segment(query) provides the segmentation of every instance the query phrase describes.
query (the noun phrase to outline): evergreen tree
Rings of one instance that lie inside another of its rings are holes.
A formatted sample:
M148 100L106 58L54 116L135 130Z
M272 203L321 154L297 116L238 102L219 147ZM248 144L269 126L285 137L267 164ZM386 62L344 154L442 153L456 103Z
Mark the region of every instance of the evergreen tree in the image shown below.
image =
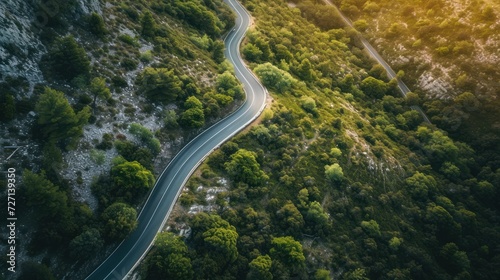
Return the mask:
M90 69L90 61L85 51L76 41L73 36L68 36L59 39L56 41L55 46L49 53L49 57L51 68L56 77L69 81L80 75L88 76Z
M74 145L83 132L83 126L87 123L90 116L90 108L86 107L76 114L63 93L46 87L43 93L36 104L35 109L38 115L38 123L40 126L40 130L44 138L55 143Z
M144 37L148 38L152 38L155 36L156 30L156 23L152 15L148 10L147 12L145 12L141 20L141 26L142 28L141 33Z

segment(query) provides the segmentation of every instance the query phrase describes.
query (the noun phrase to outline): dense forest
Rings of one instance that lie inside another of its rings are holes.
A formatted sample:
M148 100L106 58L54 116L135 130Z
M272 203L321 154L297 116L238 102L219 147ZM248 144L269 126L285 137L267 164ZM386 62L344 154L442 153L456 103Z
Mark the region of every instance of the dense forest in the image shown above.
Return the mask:
M242 45L241 55L271 93L271 101L257 123L216 150L199 168L186 185L165 228L136 272L140 279L500 279L500 238L499 215L500 157L494 80L484 79L484 73L497 75L498 69L486 63L475 70L471 57L479 48L486 53L491 52L487 43L468 46L469 37L498 45L498 35L488 28L498 24L494 3L478 1L465 19L485 23L470 29L462 21L450 18L437 7L450 1L386 2L357 0L331 1L354 22L356 29L345 26L336 8L319 1L243 0L255 20ZM2 274L9 279L83 279L137 226L137 214L162 169L183 145L212 123L233 111L244 98L243 88L234 75L231 65L224 60L222 36L234 25L235 16L221 0L161 0L95 1L94 7L82 6L81 1L41 0L20 5L32 16L26 27L14 11L0 25L11 20L13 29L31 33L41 46L24 49L14 41L0 41L5 61L27 61L34 56L43 79L33 82L32 78L0 73L0 124L3 146L21 144L26 146L5 164L17 169L18 186L16 192L18 203L20 270L15 274ZM432 52L432 58L453 70L450 75L455 80L445 97L430 94L417 83L421 74L430 69L415 58L406 63L396 63L395 44ZM383 68L370 58L360 42L360 35L372 40L398 72L399 76L415 90L402 99L395 79L389 80ZM420 105L429 115L432 124L426 123L412 105ZM382 27L383 17L399 19ZM2 176L1 189L5 194L7 183ZM441 30L449 30L450 37L439 36ZM412 15L410 23L402 21L405 14ZM7 256L2 255L2 266L6 266ZM0 205L5 208L7 199L1 199ZM452 33L458 28L466 35Z
M16 194L18 224L16 252L19 256L15 273L6 273L8 256L2 253L2 279L82 279L92 271L136 226L137 214L159 174L176 152L202 130L234 110L244 97L243 89L234 76L232 66L224 60L222 35L234 25L235 16L227 6L217 1L113 1L85 3L78 1L35 1L6 3L10 16L0 23L9 31L14 30L40 44L37 48L29 48L26 53L14 35L1 40L2 69L0 91L2 146L23 145L1 168L15 168L18 180ZM36 70L44 75L36 82L28 75L14 71L17 61L29 62L32 57L38 57ZM7 194L7 179L2 177L2 193ZM0 204L7 210L7 197ZM19 15L32 15L28 21ZM5 149L2 154L8 155L13 150Z
M466 139L456 140L441 117L454 121L455 115L446 115L446 110L429 110L424 97L417 91L403 100L394 80L389 80L383 68L371 60L360 44L358 31L345 26L335 8L312 2L302 1L295 3L253 0L243 2L255 18L256 27L249 31L241 51L253 70L271 91L273 102L264 112L258 124L225 144L202 165L181 196L174 216L169 219L169 230L182 236L178 237L169 232L162 233L140 269L146 279L170 278L181 279L495 279L500 277L498 206L500 174L494 142L480 150ZM470 92L462 92L443 104L472 113L480 98ZM424 105L434 124L425 123L418 112L410 109L410 105ZM198 209L212 209L207 213L196 213ZM400 77L411 82L411 75L405 76L400 73ZM462 126L455 131L466 131L468 126Z
M447 1L443 0L423 1L418 0L406 1L393 1L335 0L333 1L346 16L350 18L357 30L370 40L392 65L405 73L404 80L409 83L419 97L418 103L422 105L434 123L451 134L454 138L470 143L481 157L481 163L499 160L500 143L499 114L500 87L498 83L500 76L498 50L500 46L500 35L497 31L500 27L500 19L497 14L500 9L499 3L495 1ZM493 156L490 150L496 150Z

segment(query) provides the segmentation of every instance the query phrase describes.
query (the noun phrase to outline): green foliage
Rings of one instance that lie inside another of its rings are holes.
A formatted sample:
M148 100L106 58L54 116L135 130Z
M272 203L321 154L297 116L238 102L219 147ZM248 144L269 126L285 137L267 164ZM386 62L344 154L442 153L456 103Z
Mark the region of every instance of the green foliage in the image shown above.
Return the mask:
M471 267L469 259L467 255L464 251L459 251L458 246L454 243L447 243L441 248L440 255L445 266L447 270L448 270L453 274L457 274L463 271L468 271Z
M417 172L410 177L405 180L405 182L410 192L414 198L419 200L424 201L428 198L429 193L436 193L437 189L437 185L436 181L433 176L424 174L417 171Z
M139 46L138 38L137 37L133 37L127 34L122 34L118 36L118 39L127 44L131 46L135 46L135 47Z
M226 171L234 180L246 183L251 186L258 186L264 183L268 178L264 171L260 170L260 166L256 159L257 155L253 152L244 149L240 149L230 156L230 161L226 162L224 165Z
M435 164L439 165L446 161L453 162L457 160L459 149L451 139L440 130L431 131L428 127L419 127L417 131L417 136L423 144L423 150L426 154L429 159Z
M313 233L317 233L321 236L325 236L328 230L328 216L324 209L318 201L312 201L307 211L306 218L307 222Z
M57 77L69 81L78 76L88 76L90 71L90 61L85 51L76 41L72 35L55 40L54 47L48 52L48 58L53 74Z
M304 110L308 112L314 114L312 115L317 115L318 113L316 103L314 99L310 97L306 96L301 99L301 105Z
M375 220L371 220L369 221L362 221L361 224L362 229L365 230L368 235L372 237L377 237L381 235L379 225Z
M92 79L90 86L90 93L94 96L93 105L94 109L96 105L97 98L100 98L104 100L109 100L107 99L111 98L111 93L109 89L106 85L106 83L105 79L100 77L95 77L97 78Z
M101 38L109 32L106 30L103 18L98 14L94 12L89 16L88 21L88 23L89 31L93 34Z
M137 123L132 123L129 128L129 132L140 139L142 143L146 145L153 155L157 155L161 150L161 145L159 141L149 129Z
M178 120L179 118L174 110L168 110L165 115L164 122L166 127L169 128L177 128L178 126Z
M402 242L402 239L397 237L394 237L390 239L389 244L389 248L394 251L398 250Z
M2 91L0 94L0 107L4 109L0 112L0 121L4 122L9 121L13 119L15 115L15 101L14 96L10 93Z
M187 22L212 37L216 37L220 35L221 31L221 27L223 27L222 22L218 19L214 13L209 10L204 6L200 5L196 2L182 2L177 4L179 9L183 14Z
M137 227L137 213L135 209L131 207L124 203L115 203L106 208L101 217L101 218L104 223L104 229L106 238L111 241L118 241L124 238Z
M238 81L236 80L235 76L228 71L225 71L225 72L219 75L218 76L216 82L216 88L218 92L236 99L242 99L244 95L243 89L242 88Z
M151 50L146 50L148 51L141 52L140 56L140 60L145 63L148 63L153 61L154 57L153 52L152 54Z
M145 261L146 265L145 279L171 279L188 280L193 278L193 271L190 259L188 255L188 249L184 242L177 236L168 232L163 232L158 234L155 240L154 246Z
M50 269L44 264L40 264L35 262L29 261L22 263L22 267L21 272L18 278L16 279L23 280L54 280L56 279Z
M325 175L327 179L331 182L335 184L339 184L340 183L344 180L344 176L342 168L338 163L334 163L334 164L325 166Z
M55 218L68 214L65 212L70 212L68 208L68 196L49 180L46 178L45 173L37 174L25 169L24 174L24 181L27 203L28 206L38 209L36 212L36 216L38 220L42 221L46 219L57 219Z
M381 98L386 94L387 90L388 89L386 83L382 81L372 77L367 77L361 82L360 86L361 90L371 97L380 99Z
M169 70L165 68L156 68L146 67L143 71L137 78L136 83L138 86L138 92L147 96L150 100L154 101L163 102L169 102L175 100L182 92L182 82L176 74L175 76L173 69Z
M292 237L288 236L284 237L276 237L272 239L272 247L270 251L270 254L273 260L278 260L289 267L292 268L303 267L305 259L302 248L302 245Z
M152 169L151 163L153 160L153 154L149 148L141 147L129 141L123 141L119 140L115 142L115 146L119 154L124 158L123 162L126 161L136 161L148 169Z
M303 16L314 23L316 25L323 30L328 30L336 28L339 28L344 26L343 20L338 12L334 7L330 6L319 5L319 2L314 3L314 1L300 1L298 7L301 11Z
M216 63L222 63L224 60L225 59L224 54L225 45L224 44L221 40L214 40L212 44L211 45L212 53L212 57Z
M258 75L262 82L265 86L276 90L279 93L283 93L291 89L292 85L296 83L296 81L289 73L284 71L280 69L268 62L267 63L261 64L254 68L254 72Z
M262 57L263 53L258 47L251 43L247 43L242 50L242 52L245 58L250 61L253 62L260 62Z
M112 167L111 174L114 184L111 192L115 198L121 198L125 201L131 203L136 203L153 187L155 180L154 175L137 161L125 162Z
M330 273L330 271L328 270L322 269L318 269L315 274L314 279L317 280L331 280Z
M104 245L104 241L102 240L100 232L94 228L85 231L76 237L70 242L69 247L70 253L73 258L77 259L84 260L91 257Z
M102 165L105 161L105 155L103 151L101 151L93 149L93 150L90 151L90 156L93 162L94 162L98 165Z
M33 238L29 246L31 251L36 252L44 248L51 248L55 249L62 246L59 250L62 250L76 234L79 226L84 226L93 213L84 213L71 199L66 192L47 179L44 172L37 174L25 169L23 175L23 190L26 200L26 204L33 211L32 217L35 222L33 227L37 230L37 234Z
M146 38L153 38L156 32L156 23L152 15L149 11L146 11L143 15L141 19L141 34Z
M252 260L249 264L249 272L247 278L249 280L272 280L273 276L270 270L271 270L272 265L272 261L269 255L265 255L263 256L259 256Z
M38 115L38 120L39 128L44 138L51 142L74 145L83 132L83 127L87 122L90 116L90 109L86 107L78 113L75 113L63 93L46 87L42 96L41 94L35 108L36 112Z
M199 99L194 96L190 96L185 100L184 107L187 109L181 114L180 119L181 124L189 128L198 128L202 127L205 123L205 116L203 110L203 105Z
M285 234L290 235L295 237L299 237L301 232L303 229L305 223L302 215L296 207L290 200L276 213L280 223L281 227Z
M309 82L313 81L315 78L315 74L311 63L308 58L304 58L301 62L296 71L297 75L304 81Z
M238 255L237 242L238 234L233 226L232 228L211 228L203 233L203 239L207 248L207 250L211 252L213 259L227 263L232 263L237 259Z
M365 269L361 268L357 268L353 270L346 273L343 279L348 280L368 280L370 279L366 277L366 273Z

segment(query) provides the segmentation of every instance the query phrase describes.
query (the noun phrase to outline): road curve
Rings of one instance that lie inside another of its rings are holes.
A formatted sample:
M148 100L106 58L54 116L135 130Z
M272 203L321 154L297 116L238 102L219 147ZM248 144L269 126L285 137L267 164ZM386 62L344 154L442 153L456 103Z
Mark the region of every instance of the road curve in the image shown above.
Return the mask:
M390 66L364 37L359 36L362 43L365 48L369 53L377 62L383 66L387 73L390 79L397 78L398 86L404 98L406 95L410 90L403 81L399 78L397 76L393 69ZM345 23L350 27L354 28L352 22L346 17L343 14L330 0L323 0L326 4L335 7ZM423 118L426 123L431 123L427 116L419 106L410 106L410 108L419 112Z
M156 235L160 231L167 219L183 186L199 164L214 150L231 137L248 125L259 116L265 106L267 91L258 80L248 69L240 57L239 46L250 24L250 14L235 0L224 0L235 12L237 16L235 28L228 33L224 41L226 46L225 56L234 66L236 76L243 83L246 96L246 100L238 110L206 130L186 145L172 160L159 177L138 217L138 227L126 238L106 260L85 279L92 280L116 280L125 278L138 264L152 245Z

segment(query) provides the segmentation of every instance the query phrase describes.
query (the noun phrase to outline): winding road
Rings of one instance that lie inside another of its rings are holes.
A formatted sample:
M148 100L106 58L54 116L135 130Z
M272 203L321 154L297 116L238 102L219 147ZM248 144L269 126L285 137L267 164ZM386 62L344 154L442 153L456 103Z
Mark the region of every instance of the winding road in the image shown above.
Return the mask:
M258 80L248 69L240 57L239 48L242 39L250 24L250 14L235 0L224 0L235 12L237 16L235 28L228 33L224 41L226 46L225 55L234 66L236 76L243 83L246 96L246 100L238 110L206 130L186 145L173 159L159 177L138 217L138 226L116 249L109 257L86 278L87 280L123 279L137 266L153 244L156 235L163 227L183 186L199 164L212 152L224 142L248 125L259 116L265 106L267 91Z
M399 78L395 72L390 66L380 55L375 49L365 38L360 35L359 37L363 45L368 52L377 62L383 66L386 71L389 78L391 79L396 78L398 83L398 86L404 98L406 95L410 90L403 81ZM332 6L336 9L343 20L349 27L354 28L352 22L338 9L336 5L331 2L331 0L323 0L325 4ZM415 110L420 113L425 122L431 123L427 116L419 106L410 106L411 109Z

